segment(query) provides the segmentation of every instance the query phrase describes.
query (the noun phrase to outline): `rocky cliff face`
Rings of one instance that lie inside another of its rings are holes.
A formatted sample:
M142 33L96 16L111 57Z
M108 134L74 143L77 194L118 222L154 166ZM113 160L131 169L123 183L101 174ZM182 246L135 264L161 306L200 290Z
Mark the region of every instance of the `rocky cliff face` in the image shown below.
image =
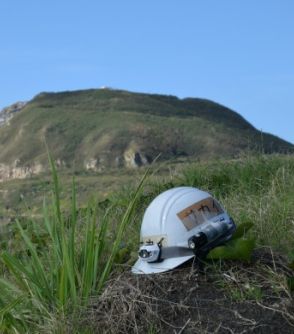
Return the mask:
M39 174L45 171L49 168L39 163L35 163L32 165L22 166L18 159L11 165L0 163L0 182L12 179L22 179L34 176ZM118 168L123 167L131 169L136 168L147 165L151 162L149 158L141 152L138 146L133 143L131 143L121 156L117 156L111 165ZM91 158L84 161L84 167L87 171L102 172L108 167L108 162L101 157L99 159ZM66 168L67 166L65 162L58 159L55 162L57 168Z
M0 127L6 125L12 118L13 116L19 112L26 106L27 102L19 101L7 107L3 108L0 112Z
M125 167L130 168L136 168L147 164L150 163L150 159L142 152L141 152L140 148L135 142L131 142L128 147L125 151L123 155L123 158Z
M12 179L22 179L33 176L33 175L37 175L44 171L44 166L40 164L35 164L31 166L20 166L18 165L19 163L17 159L12 166L1 163L0 166L0 182L1 182Z
M151 158L144 154L138 144L133 141L131 141L125 150L119 155L115 157L110 161L105 157L101 156L97 158L90 158L84 161L84 167L86 170L100 172L104 171L107 167L112 166L118 168L123 167L131 169L136 168L147 165L151 162Z
M11 179L16 179L14 178L22 179L32 175L40 173L42 169L42 165L35 165L31 167L27 166L28 167L22 167L18 165L20 161L16 160L11 166L0 162L0 182ZM7 107L3 108L0 112L0 126L8 125L10 120L26 106L27 102L19 101Z

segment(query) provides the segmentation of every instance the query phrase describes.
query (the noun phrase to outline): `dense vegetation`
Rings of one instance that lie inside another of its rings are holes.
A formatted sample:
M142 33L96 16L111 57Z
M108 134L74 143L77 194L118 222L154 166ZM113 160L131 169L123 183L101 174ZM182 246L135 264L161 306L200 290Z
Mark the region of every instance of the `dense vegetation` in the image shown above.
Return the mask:
M21 219L2 228L0 258L1 286L0 305L0 331L4 333L42 332L65 332L70 328L80 329L79 318L90 299L100 294L111 272L115 276L124 268L133 263L137 256L140 221L145 208L155 196L166 189L181 185L191 185L209 191L220 200L239 226L243 224L254 224L247 237L255 239L256 247L264 245L270 246L273 251L284 254L290 261L294 259L294 209L293 205L294 189L294 156L260 156L245 156L241 159L228 161L220 160L186 165L180 172L167 174L159 180L156 179L157 167L152 170L154 175L146 179L144 175L138 187L123 187L98 204L96 200L90 201L87 207L79 208L76 203L76 193L74 184L72 187L70 208L64 209L60 200L60 185L53 165L52 204L45 200L41 222L33 219Z

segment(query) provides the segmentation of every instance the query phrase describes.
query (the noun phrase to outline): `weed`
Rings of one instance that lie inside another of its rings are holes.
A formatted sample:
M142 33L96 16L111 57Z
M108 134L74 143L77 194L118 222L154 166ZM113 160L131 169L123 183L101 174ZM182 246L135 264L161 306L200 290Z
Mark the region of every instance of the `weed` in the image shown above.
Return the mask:
M77 217L75 182L73 180L72 193L71 218L66 223L60 203L60 187L56 169L51 157L49 157L52 169L53 185L53 204L51 208L44 202L43 214L44 218L44 229L47 234L47 244L42 246L42 252L38 251L36 244L39 245L42 239L33 225L35 240L31 237L18 220L16 221L17 229L27 252L22 254L11 254L7 251L1 252L1 260L5 268L5 277L0 280L0 331L4 333L13 331L19 333L31 330L37 331L45 326L53 331L58 330L61 323L66 328L67 314L75 314L81 306L87 305L90 296L99 294L108 278L117 255L126 226L132 221L136 205L148 172L146 172L129 203L121 220L116 229L116 233L110 233L110 209L106 210L104 216L97 223L97 206L93 207L89 205L85 217Z
M263 296L263 294L262 290L259 286L255 286L248 283L245 283L241 288L239 287L229 287L230 291L230 295L232 299L232 300L236 301L255 300L261 300Z

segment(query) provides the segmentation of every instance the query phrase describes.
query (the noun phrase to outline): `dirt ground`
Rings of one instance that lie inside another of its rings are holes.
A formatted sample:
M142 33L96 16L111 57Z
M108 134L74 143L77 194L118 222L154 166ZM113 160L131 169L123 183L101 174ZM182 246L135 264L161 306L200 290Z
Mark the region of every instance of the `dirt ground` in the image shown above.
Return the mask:
M287 286L287 276L293 276L293 272L287 267L287 262L282 256L275 254L268 248L263 248L256 251L251 262L247 264L235 262L211 263L206 264L203 274L198 272L191 261L178 269L163 274L151 275L133 275L127 270L110 280L104 292L98 299L94 299L84 315L84 325L91 326L93 333L260 333L294 333L294 305L292 297Z

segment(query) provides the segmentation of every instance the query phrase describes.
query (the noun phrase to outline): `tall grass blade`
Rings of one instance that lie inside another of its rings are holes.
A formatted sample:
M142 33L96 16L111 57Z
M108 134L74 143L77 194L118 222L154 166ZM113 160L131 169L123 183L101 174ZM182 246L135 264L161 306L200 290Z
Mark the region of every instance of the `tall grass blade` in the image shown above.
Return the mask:
M47 151L49 163L50 165L53 183L54 199L54 206L57 218L60 223L62 222L60 204L60 192L58 176L55 164L53 159L49 151Z
M108 277L114 261L116 253L117 253L124 231L127 225L130 221L134 210L136 206L139 195L141 192L146 179L149 174L150 170L150 167L145 173L140 182L136 190L133 198L129 204L120 224L119 225L115 240L113 244L111 253L105 266L99 281L98 283L97 290L100 291Z

